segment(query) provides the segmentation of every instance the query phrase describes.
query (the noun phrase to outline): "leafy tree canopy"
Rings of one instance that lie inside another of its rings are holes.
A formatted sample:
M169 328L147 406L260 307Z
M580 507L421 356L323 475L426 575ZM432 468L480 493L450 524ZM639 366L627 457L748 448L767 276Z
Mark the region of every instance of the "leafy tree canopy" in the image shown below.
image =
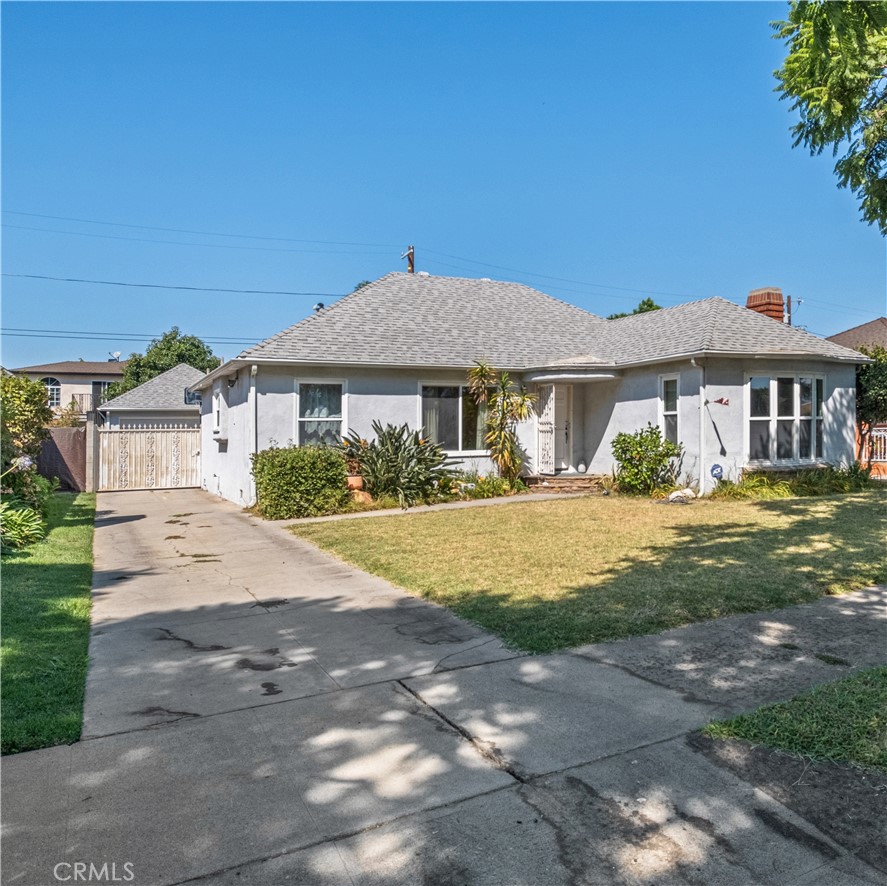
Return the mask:
M775 38L784 40L789 51L782 67L775 72L781 97L792 101L791 108L799 112L800 120L791 130L795 137L794 146L803 145L815 156L829 148L838 159L835 168L840 187L847 187L860 199L862 217L869 223L878 225L882 233L887 234L887 67L887 0L860 2L856 0L799 0L790 3L788 21L774 22Z
M204 372L208 372L220 366L221 360L213 354L211 348L196 336L182 334L175 326L159 339L153 340L144 354L133 353L129 356L122 380L111 385L106 394L107 400L115 397L149 380L181 363L190 365Z
M5 471L12 459L25 455L34 458L39 454L42 440L48 435L45 428L53 418L52 409L48 406L46 386L41 382L3 372L0 376L0 438L2 442L2 466Z
M860 365L857 370L857 389L856 394L857 420L860 427L864 449L873 425L887 423L887 349L879 345L870 347L860 347L859 351L874 359L872 363Z
M356 284L351 292L355 292L370 284L372 281L364 279Z
M616 313L608 315L607 319L611 320L653 311L661 309L661 306L655 303L651 298L647 297L642 300L634 310L630 314L625 312Z

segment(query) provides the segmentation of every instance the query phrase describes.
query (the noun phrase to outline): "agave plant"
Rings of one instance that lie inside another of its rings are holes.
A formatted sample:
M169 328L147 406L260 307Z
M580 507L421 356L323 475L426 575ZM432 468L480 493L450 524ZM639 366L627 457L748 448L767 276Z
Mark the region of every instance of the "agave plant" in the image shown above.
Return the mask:
M447 465L447 457L442 447L427 439L422 438L418 432L411 430L407 424L382 426L377 420L371 426L376 439L369 441L350 430L342 445L346 458L358 462L366 491L376 499L386 496L396 497L404 509L419 502L433 501L441 492L449 492L452 486L454 473Z
M479 407L485 407L485 442L490 452L490 456L502 478L513 484L519 478L523 465L523 455L517 438L516 427L519 422L528 420L534 413L535 396L529 393L524 386L517 386L506 372L499 372L490 365L482 361L478 361L468 372L468 391Z

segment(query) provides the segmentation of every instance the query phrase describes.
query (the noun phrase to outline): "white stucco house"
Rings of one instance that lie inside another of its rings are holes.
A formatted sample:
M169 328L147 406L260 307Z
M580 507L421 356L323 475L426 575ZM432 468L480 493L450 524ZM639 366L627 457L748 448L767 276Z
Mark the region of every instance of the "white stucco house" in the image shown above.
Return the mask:
M860 354L723 299L711 298L615 320L606 320L526 286L514 283L394 272L333 303L222 365L191 387L202 394L202 486L211 492L244 506L254 501L249 456L271 445L332 443L351 428L368 438L373 420L422 428L468 468L491 469L482 444L482 421L465 391L466 370L482 358L537 393L536 415L518 428L529 475L544 476L567 472L609 473L614 466L610 445L615 434L658 423L666 437L684 444L683 474L706 491L714 485L712 468L717 465L725 478L736 478L744 467L793 467L820 463L847 464L854 459L855 365L865 359ZM778 290L765 290L751 298L771 307Z

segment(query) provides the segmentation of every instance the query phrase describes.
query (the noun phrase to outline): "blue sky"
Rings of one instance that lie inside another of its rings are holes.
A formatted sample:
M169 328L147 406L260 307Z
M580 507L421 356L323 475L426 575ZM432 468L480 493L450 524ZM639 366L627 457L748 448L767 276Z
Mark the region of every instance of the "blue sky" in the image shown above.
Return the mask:
M410 242L416 245L417 269L439 274L520 280L600 314L630 309L648 293L663 306L715 294L743 303L749 289L774 284L801 301L795 321L825 336L886 313L887 253L878 231L861 223L853 196L837 188L831 160L791 148L789 107L774 94L772 73L785 52L767 24L785 13L784 3L463 4L5 3L2 8L3 273L228 289L281 290L306 295L268 295L130 288L3 276L3 328L103 334L78 340L4 335L2 361L6 366L144 350L149 338L175 325L214 342L215 352L231 358L248 342L271 335L364 280L406 268L399 255Z

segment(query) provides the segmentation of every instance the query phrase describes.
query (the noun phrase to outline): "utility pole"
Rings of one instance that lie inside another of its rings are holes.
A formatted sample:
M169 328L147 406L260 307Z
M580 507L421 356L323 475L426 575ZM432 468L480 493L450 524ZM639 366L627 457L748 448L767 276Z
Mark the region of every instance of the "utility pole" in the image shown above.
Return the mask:
M786 298L786 305L787 309L786 314L787 320L786 318L787 325L792 326L792 298L789 294Z
M401 255L401 259L407 258L408 264L408 273L413 274L415 269L414 254L414 249L413 245L409 245L407 251Z

